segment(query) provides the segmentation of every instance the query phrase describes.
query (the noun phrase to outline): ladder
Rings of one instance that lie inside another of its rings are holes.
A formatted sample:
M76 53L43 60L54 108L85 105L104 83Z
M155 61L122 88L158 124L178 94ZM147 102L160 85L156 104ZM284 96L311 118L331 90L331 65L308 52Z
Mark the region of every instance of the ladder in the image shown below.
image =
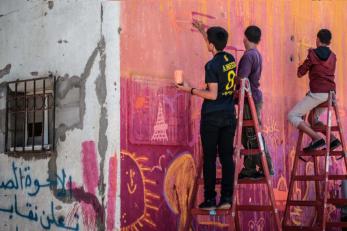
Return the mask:
M274 195L268 167L265 155L263 140L260 129L255 106L252 96L249 80L246 78L241 79L239 94L239 105L237 126L236 131L234 155L235 170L236 174L234 174L234 192L232 198L232 207L227 210L216 210L208 211L197 208L194 208L196 201L199 186L203 185L202 172L202 164L199 162L196 181L193 189L191 202L189 208L192 208L188 216L186 230L192 228L193 222L199 223L198 218L200 216L208 217L207 218L209 222L204 222L209 225L221 228L227 227L228 231L236 230L237 231L241 230L241 225L239 219L239 212L245 211L252 212L264 212L262 211L272 212L272 217L274 220L274 225L275 227L270 230L281 230L279 215L275 203ZM238 198L239 185L243 184L265 184L267 188L270 204L266 205L253 205L249 204L245 205L238 204ZM241 155L256 155L261 153L261 160L265 177L257 180L251 179L238 179L238 174L241 168ZM259 148L255 149L243 149L241 141L242 137L242 131L244 127L253 127L255 131ZM250 120L244 120L244 106L246 101L249 104L252 117ZM217 178L216 183L221 185L221 179ZM199 224L195 227L195 231L199 230ZM220 223L224 220L225 223Z
M308 152L302 151L303 132L300 131L296 148L288 195L283 221L283 230L301 230L324 231L328 228L338 228L347 227L347 222L335 222L329 221L328 205L332 205L338 207L347 205L347 200L334 198L338 196L328 197L328 185L330 180L338 181L347 179L346 170L343 175L329 174L329 165L330 157L336 157L336 160L344 159L344 165L347 171L347 156L343 130L339 114L338 107L336 100L335 94L333 91L329 93L328 101L318 106L311 111L311 115L314 115L315 110L320 109L327 109L327 125L320 125L318 126L311 123L312 129L317 132L320 132L326 135L326 148L321 150L316 150ZM315 211L314 217L310 220L308 224L296 225L291 221L291 207L301 208L302 207ZM307 198L293 198L295 195L294 187L297 187L296 182L314 182L315 196L315 200L307 200ZM333 131L338 132L342 145L342 151L331 151L330 148L331 135ZM313 161L313 175L297 175L300 162L305 164L309 161ZM333 110L335 115L337 125L332 126L332 114ZM323 171L320 169L319 158L323 159ZM308 116L306 114L305 120L306 122Z

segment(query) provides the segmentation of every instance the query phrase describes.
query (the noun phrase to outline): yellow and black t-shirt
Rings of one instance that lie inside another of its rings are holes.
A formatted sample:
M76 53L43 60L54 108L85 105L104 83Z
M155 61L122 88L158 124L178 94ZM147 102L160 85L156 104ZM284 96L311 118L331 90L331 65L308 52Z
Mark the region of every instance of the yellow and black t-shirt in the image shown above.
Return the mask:
M236 63L234 57L230 54L223 51L216 54L205 66L205 83L218 83L218 95L216 100L210 100L206 99L204 100L201 113L204 114L220 111L234 112L234 104L233 95L235 91L236 87L235 81L236 73Z

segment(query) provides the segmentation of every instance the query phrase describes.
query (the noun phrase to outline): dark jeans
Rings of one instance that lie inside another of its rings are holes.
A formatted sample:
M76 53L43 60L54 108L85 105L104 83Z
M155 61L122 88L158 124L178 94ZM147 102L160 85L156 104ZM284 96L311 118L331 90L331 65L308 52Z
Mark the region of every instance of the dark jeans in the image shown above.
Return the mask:
M251 176L257 172L256 167L258 166L260 167L260 171L262 171L261 154L260 152L259 155L250 155L244 156L244 168L242 169L242 173L247 176ZM258 147L257 136L255 132L254 128L249 128L245 127L247 128L243 128L242 135L242 143L245 149L257 149ZM274 169L273 171L273 166L271 157L268 150L264 137L262 137L263 141L264 149L267 162L270 174L273 175ZM247 120L251 119L252 117L249 105L245 101L244 108L244 119ZM258 120L260 127L262 123L261 120L261 114L262 102L255 104Z
M216 195L215 187L216 181L216 162L217 152L218 152L222 168L222 182L221 197L231 197L233 192L233 184L235 168L233 160L233 143L236 125L235 113L227 112L221 112L215 112L203 115L201 119L200 133L202 142L203 152L203 164L204 186L204 193L205 199L213 199Z

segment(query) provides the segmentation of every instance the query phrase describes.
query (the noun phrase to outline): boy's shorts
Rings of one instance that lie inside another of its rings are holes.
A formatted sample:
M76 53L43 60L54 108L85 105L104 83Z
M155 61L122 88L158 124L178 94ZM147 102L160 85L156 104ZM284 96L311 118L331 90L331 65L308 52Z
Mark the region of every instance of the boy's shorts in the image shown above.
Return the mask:
M294 125L292 126L298 127L301 122L303 122L303 118L302 117L304 116L314 108L323 103L327 101L329 96L329 93L315 93L309 92L303 99L296 104L288 114L288 120ZM320 108L316 110L315 111L314 118L314 123L317 123L319 120L319 116L324 112L324 108Z

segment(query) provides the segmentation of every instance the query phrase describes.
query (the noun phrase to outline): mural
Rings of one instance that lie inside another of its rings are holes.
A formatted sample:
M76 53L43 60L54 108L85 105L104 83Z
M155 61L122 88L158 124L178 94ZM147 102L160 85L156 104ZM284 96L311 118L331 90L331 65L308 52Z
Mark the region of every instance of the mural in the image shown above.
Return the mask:
M196 87L204 87L204 65L211 58L201 37L191 26L192 20L202 20L206 27L217 25L225 27L230 34L227 49L238 61L243 53L243 31L249 24L257 24L262 30L262 40L259 48L264 60L261 86L264 94L263 123L263 130L275 167L275 174L272 179L277 204L283 216L298 132L287 121L286 116L290 108L308 91L308 79L296 79L296 67L306 56L308 47L314 47L316 32L323 27L331 28L333 35L332 48L338 56L336 75L338 101L340 106L343 123L346 127L346 102L344 74L347 70L345 54L347 29L341 26L341 22L347 22L346 16L339 10L347 7L347 2L335 0L328 1L296 0L291 1L265 0L231 0L223 1L191 0L183 1L161 0L150 0L145 2L131 0L122 2L121 27L121 144L122 151L121 168L121 230L181 230L186 219L188 202L191 192L195 171L201 160L199 129L201 100L183 93L177 92L172 83L175 69L183 70L184 79ZM243 224L243 230L269 230L272 223L268 216L262 213L243 213L240 217ZM242 186L240 202L263 202L267 200L266 189L259 186ZM311 210L301 207L293 207L291 213L291 221L296 224L303 224L313 219ZM210 217L200 221L202 230L225 230L225 218ZM315 196L313 184L296 183L295 188L296 196L308 199ZM312 173L312 162L302 163L301 172ZM331 172L341 171L340 164L334 158L331 163ZM338 219L340 209L331 207L331 219ZM338 181L330 184L340 185ZM214 228L211 224L218 224Z
M146 167L143 163L147 162L149 158L143 157L138 157L134 154L126 152L122 152L121 157L122 163L129 167L126 171L121 173L122 185L126 187L126 192L122 191L122 197L128 199L126 200L121 200L122 206L130 206L130 211L122 212L121 216L122 220L122 230L126 231L131 230L140 230L145 224L152 228L152 229L157 227L152 218L153 212L158 212L160 207L155 204L158 200L161 197L150 190L150 187L158 183L146 177L146 172L151 171L151 168ZM128 200L131 201L131 203L128 203Z
M179 231L180 230L184 229L184 225L186 224L189 210L189 206L188 206L192 196L194 184L194 180L196 175L196 169L194 160L190 154L183 154L175 159L170 165L165 176L164 187L165 198L167 203L174 214L180 215L178 226Z

